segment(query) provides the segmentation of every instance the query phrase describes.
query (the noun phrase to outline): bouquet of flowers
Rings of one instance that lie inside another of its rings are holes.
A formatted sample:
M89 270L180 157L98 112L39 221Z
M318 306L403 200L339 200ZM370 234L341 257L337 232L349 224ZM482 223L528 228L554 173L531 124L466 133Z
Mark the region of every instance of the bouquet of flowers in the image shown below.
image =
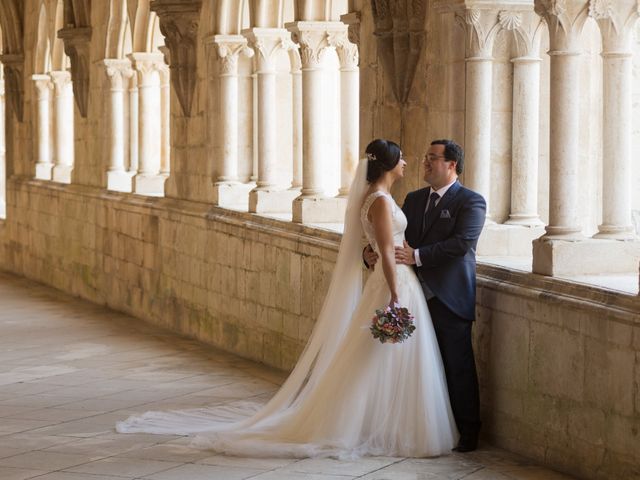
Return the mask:
M374 338L379 340L382 343L399 343L409 338L415 329L414 318L409 312L407 308L395 305L392 307L388 306L383 309L377 309L375 315L372 319L370 329Z

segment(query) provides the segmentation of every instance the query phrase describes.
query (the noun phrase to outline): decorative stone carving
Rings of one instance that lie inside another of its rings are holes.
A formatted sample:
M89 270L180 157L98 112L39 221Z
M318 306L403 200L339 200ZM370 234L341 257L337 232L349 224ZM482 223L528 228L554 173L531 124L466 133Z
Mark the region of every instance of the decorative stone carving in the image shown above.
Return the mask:
M58 37L63 40L65 52L70 59L71 63L71 73L73 81L73 87L75 100L82 117L86 118L88 111L89 85L90 83L90 55L91 27L72 27L62 29L58 31Z
M12 108L19 122L23 122L23 112L24 82L23 78L24 66L24 54L6 54L0 56L0 61L4 66L4 77L6 97Z
M390 0L378 0L371 3L375 26L374 34L377 39L378 51L384 68L391 83L394 94L399 103L403 103L407 101L416 70L424 44L425 34L426 4L425 0L417 0L401 2Z
M348 40L352 43L356 45L360 45L360 12L351 12L345 15L341 15L340 19L344 24L348 25Z
M184 114L188 117L191 116L192 103L197 81L196 67L197 63L197 36L199 25L200 12L202 0L156 0L151 2L151 10L157 12L160 22L160 29L165 38L165 43L171 53L171 80Z
M494 10L480 10L476 8L469 8L471 9L458 10L455 15L456 22L464 29L466 42L466 58L492 58L493 45L497 31L507 23L509 27L516 28L517 21L513 12L504 12L502 23Z
M359 53L358 46L350 41L348 37L348 32L332 34L329 38L329 43L335 47L340 61L341 68L342 70L349 69L354 69L358 67L359 59Z
M549 54L553 55L570 52L573 53L579 52L581 45L581 35L583 27L588 15L587 0L535 0L535 11L546 20L549 31L551 49Z

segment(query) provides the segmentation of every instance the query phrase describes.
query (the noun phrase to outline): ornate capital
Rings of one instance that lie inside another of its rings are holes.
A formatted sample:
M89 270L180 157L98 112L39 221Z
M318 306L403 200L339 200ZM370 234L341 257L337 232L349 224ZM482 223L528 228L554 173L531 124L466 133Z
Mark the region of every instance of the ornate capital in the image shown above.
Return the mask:
M170 51L171 62L170 66L172 83L185 116L189 117L191 114L192 102L197 81L197 50L196 46L202 0L153 0L150 5L151 10L156 12L160 21L160 29L165 38L165 43Z
M63 40L65 53L70 57L71 65L71 75L73 79L73 87L75 100L82 117L86 118L88 111L88 106L90 75L90 45L92 29L87 26L82 27L72 27L64 28L58 31L58 37Z
M590 0L589 5L589 15L598 22L603 42L603 55L622 54L632 54L633 29L637 20L640 16L640 0L616 0L615 2L611 0Z
M23 115L24 111L23 107L24 87L23 73L24 71L24 56L21 54L5 54L0 56L0 61L4 66L4 77L6 96L7 100L10 104L19 122L23 121Z
M544 23L541 17L533 11L517 12L519 11L501 11L498 16L499 25L502 30L510 33L515 41L516 55L519 58L538 59L540 54L540 37Z
M243 33L252 46L257 55L256 55L258 70L264 72L271 72L275 71L275 65L274 61L276 52L281 51L287 51L296 47L291 38L290 32L285 29L269 28L253 28L243 32Z
M159 77L163 69L166 69L166 65L164 62L164 56L160 53L143 53L137 52L128 55L133 69L137 75L138 79L138 86L144 86L149 84L150 78L152 73L158 73Z
M570 54L578 54L581 50L581 36L584 24L588 17L588 0L535 0L535 11L546 20L549 29L550 43L550 49L549 54L553 55Z
M217 60L220 64L219 73L220 76L236 76L238 73L238 61L240 54L249 58L253 57L254 51L248 47L246 38L240 35L216 35L206 40L207 44L214 45L217 52Z
M330 40L330 34L345 31L347 27L340 22L294 22L286 25L287 29L291 32L293 39L299 46L302 69L315 69L318 67L322 53L328 48L332 47Z
M49 75L43 74L35 74L31 77L34 84L37 94L37 100L48 99L53 88L52 79Z
M481 10L477 8L468 8L456 11L455 16L456 22L464 29L465 35L466 58L492 58L494 41L497 33L505 24L512 28L519 20L517 16L512 12L505 13L503 17L503 22L499 22L499 12L496 10Z
M54 87L54 91L56 96L65 96L67 92L67 87L72 84L72 76L70 72L66 71L53 71L48 74Z
M347 32L341 32L330 35L329 39L329 43L336 48L342 70L352 70L358 68L359 58L359 51L357 45L349 41L348 34Z
M122 91L125 87L125 81L131 77L134 73L129 60L125 59L106 59L103 61L105 68L105 72L110 82L111 90L114 91Z

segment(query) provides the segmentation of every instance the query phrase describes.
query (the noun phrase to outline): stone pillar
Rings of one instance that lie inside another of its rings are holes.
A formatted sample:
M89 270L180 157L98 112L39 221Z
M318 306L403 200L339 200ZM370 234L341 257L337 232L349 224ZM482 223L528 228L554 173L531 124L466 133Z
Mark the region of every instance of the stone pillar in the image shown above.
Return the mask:
M290 33L284 29L272 28L254 28L243 32L256 53L257 98L257 140L258 164L256 186L249 194L249 211L256 213L282 213L291 211L291 203L298 193L291 190L284 190L276 184L276 174L278 155L277 126L277 112L276 67L277 55L293 47L290 37Z
M631 140L632 118L632 80L633 32L638 16L638 4L636 0L618 0L614 9L605 2L591 1L590 6L590 14L598 22L602 38L603 78L604 93L603 100L603 198L602 223L594 238L625 239L635 238L631 221Z
M130 178L137 174L139 162L139 107L138 82L137 76L134 71L129 80L129 87L128 91L129 99L129 136L129 160L127 168L127 172Z
M70 73L66 71L55 71L50 73L50 76L54 86L54 119L53 123L55 135L54 136L54 165L52 175L52 180L61 183L71 183L71 175L73 170L74 160L74 96L72 82Z
M0 218L6 218L6 155L5 124L6 118L5 95L5 88L2 64L0 64Z
M540 68L541 60L539 54L540 33L543 24L539 16L533 12L512 12L504 11L499 13L499 23L504 30L512 32L515 39L516 56L511 60L513 68L512 155L511 208L509 218L505 223L511 225L519 225L529 227L538 227L543 225L538 214L538 172L539 138L540 78ZM529 242L526 249L531 248Z
M139 194L155 196L163 196L166 177L160 174L162 143L160 137L162 130L162 116L160 83L161 85L161 72L165 67L162 53L133 53L129 55L138 79L138 115L139 161L137 174L133 178L133 191Z
M165 64L164 68L160 68L161 92L161 151L160 174L168 178L170 172L171 142L171 135L170 130L171 114L170 105L171 101L170 78L170 72L169 67Z
M213 186L213 204L220 206L243 205L248 202L248 194L252 186L240 183L238 178L239 146L239 95L238 62L241 55L251 58L254 53L247 45L247 39L240 35L216 35L205 39L210 72L217 70L219 83L218 95L219 117L215 118L211 107L209 111L209 123L216 128L217 134L212 136L217 137L220 144L220 150L214 170L215 174Z
M347 197L357 167L359 156L359 72L358 64L359 60L358 46L350 42L347 32L337 37L337 51L340 62L341 125L341 180L339 192L339 196Z
M325 196L322 184L322 174L324 155L323 143L324 139L323 122L322 73L320 69L320 57L325 49L333 46L332 38L345 32L348 27L340 22L301 22L287 23L287 29L292 32L294 40L299 44L302 70L303 98L303 182L300 196L293 201L293 221L300 223L339 222L343 220L346 203L343 198L330 199Z
M132 188L130 175L126 172L125 159L125 118L124 107L125 101L124 96L129 79L133 74L129 60L113 59L104 59L105 70L109 83L107 102L108 129L107 140L109 155L109 167L107 173L107 189L125 192L131 192Z
M53 87L50 75L37 74L32 76L35 88L36 98L36 119L37 159L35 173L35 179L51 180L53 166L51 144L52 135L51 128L51 91Z
M292 157L293 161L291 190L301 191L302 183L303 159L303 138L302 105L303 101L302 88L302 82L301 61L299 52L297 48L291 48L289 51L291 65L292 87Z
M490 219L491 165L492 85L493 58L492 53L495 36L498 30L498 11L493 9L464 8L456 11L456 20L464 29L466 38L465 51L466 74L465 79L465 160L464 181L465 185L481 194L487 202L487 219Z

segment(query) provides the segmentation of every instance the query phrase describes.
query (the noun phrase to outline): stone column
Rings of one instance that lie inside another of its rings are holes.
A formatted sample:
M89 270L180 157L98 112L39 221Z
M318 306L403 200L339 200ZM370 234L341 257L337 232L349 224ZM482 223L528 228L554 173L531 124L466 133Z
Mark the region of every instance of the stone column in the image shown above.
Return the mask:
M133 74L129 60L113 59L104 59L105 72L109 82L109 87L107 101L108 130L107 137L107 142L109 154L109 167L107 173L107 189L125 192L131 192L132 188L130 175L126 172L125 159L125 128L124 95L129 79Z
M138 82L137 76L134 71L129 80L129 87L128 91L129 99L129 122L128 126L129 130L128 134L129 140L129 147L128 151L129 161L127 167L127 172L130 178L137 174L139 162L139 107Z
M324 139L323 122L322 73L320 69L320 57L324 50L333 46L331 39L336 35L346 32L347 26L340 22L294 22L286 25L288 30L292 32L294 40L299 44L302 70L303 98L303 182L300 196L293 201L293 221L298 223L339 222L343 220L345 203L343 198L330 199L325 196L322 184L322 174L324 155L323 143Z
M539 54L540 34L543 24L539 16L533 12L514 12L502 11L499 16L499 21L502 28L513 33L515 41L516 56L511 60L513 69L512 154L511 211L506 224L536 227L543 225L538 214L538 166L539 144L540 72L541 60ZM527 248L531 248L529 242Z
M289 190L284 190L276 184L276 174L278 155L277 126L277 109L276 69L277 55L292 48L293 44L290 39L290 34L286 29L270 28L254 28L243 32L256 53L257 97L257 138L258 164L256 186L249 194L249 211L254 213L275 212L282 213L291 211L291 203L296 196L297 192Z
M481 194L487 202L487 219L490 220L491 164L492 83L493 58L492 53L495 36L498 30L498 11L493 9L464 8L456 11L456 20L464 29L466 38L465 51L466 74L465 79L465 156L464 179L465 185Z
M359 58L358 46L350 42L346 31L345 33L336 38L337 44L337 51L340 62L340 79L341 87L340 91L341 107L341 178L339 196L347 197L357 167L359 156L359 70L358 66Z
M37 159L35 173L35 178L45 180L51 180L53 167L51 145L52 134L51 129L51 91L53 87L50 75L37 74L32 76L35 88L37 111L36 115L37 145Z
M164 64L160 70L159 69L161 85L161 158L160 174L168 178L170 172L171 142L170 124L171 120L170 101L171 103L170 77L170 71L168 65Z
M54 86L54 118L53 125L55 134L54 137L54 165L52 175L53 181L64 183L71 183L71 175L73 170L74 160L74 96L72 82L70 73L66 71L55 71L50 73L50 76Z
M615 9L605 1L590 1L590 15L598 21L602 38L603 78L604 93L603 100L603 199L602 222L594 238L625 239L635 238L631 221L631 140L632 118L632 80L633 32L638 16L639 7L636 0L618 0Z
M291 66L292 88L292 160L293 158L291 190L301 191L302 183L303 159L303 144L302 105L303 101L302 88L301 58L297 47L289 50Z
M0 218L6 218L6 168L5 164L6 160L5 122L6 118L5 95L5 88L2 64L0 64Z
M161 142L160 137L162 130L162 118L160 85L161 81L161 71L165 66L162 53L134 53L129 55L134 70L138 79L138 115L139 161L137 174L133 178L133 189L135 193L154 196L163 196L166 177L160 174L161 160Z
M215 70L217 65L219 84L218 97L219 117L214 120L212 111L209 112L210 116L209 122L217 128L217 137L220 144L220 151L215 169L215 175L213 189L214 196L213 203L220 206L227 206L247 203L248 193L251 188L239 182L238 176L239 148L238 142L239 102L239 95L238 62L241 55L251 58L254 53L247 45L247 39L240 35L216 35L206 40L210 69Z

